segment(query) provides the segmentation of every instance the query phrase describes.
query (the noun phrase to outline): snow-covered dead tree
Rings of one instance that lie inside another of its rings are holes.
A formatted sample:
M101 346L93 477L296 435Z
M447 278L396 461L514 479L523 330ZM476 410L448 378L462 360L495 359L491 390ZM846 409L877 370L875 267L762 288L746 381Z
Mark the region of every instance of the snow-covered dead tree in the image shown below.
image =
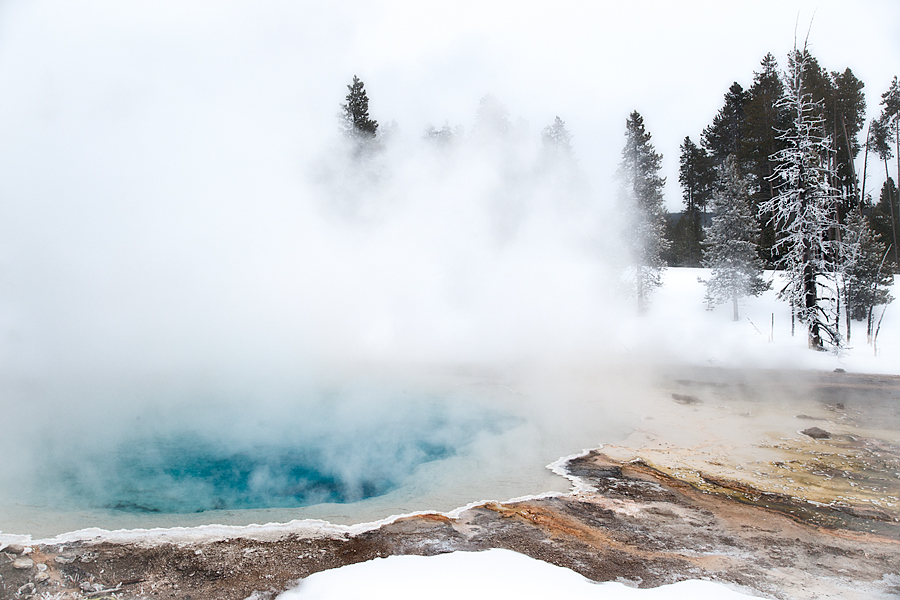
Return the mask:
M780 194L759 205L760 214L771 213L777 234L775 249L783 255L778 266L784 270L786 282L779 295L794 305L798 319L807 326L809 347L818 350L824 349L823 335L833 347L841 347L841 337L837 327L837 287L841 255L841 227L836 214L837 191L829 183L834 179L827 158L831 143L824 130L823 109L805 88L804 76L810 56L805 46L802 51L795 48L789 56L788 69L785 75L785 94L780 103L791 115L791 127L778 135L786 147L773 155L776 165L775 177L782 182Z
M719 184L713 196L711 207L713 215L711 224L703 229L705 236L703 265L711 270L711 277L704 282L707 288L707 300L719 304L731 300L733 307L733 320L739 320L738 302L742 297L759 295L770 286L762 277L763 265L757 254L757 242L759 235L759 227L752 209L746 180L742 177L733 154L728 156L719 170Z

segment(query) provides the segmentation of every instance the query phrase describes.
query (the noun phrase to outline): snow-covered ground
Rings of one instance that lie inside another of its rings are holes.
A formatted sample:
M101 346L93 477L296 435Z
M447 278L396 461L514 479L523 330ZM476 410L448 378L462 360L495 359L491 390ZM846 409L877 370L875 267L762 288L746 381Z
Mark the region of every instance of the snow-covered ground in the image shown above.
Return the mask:
M618 334L619 351L662 362L673 360L691 363L754 368L792 368L826 370L841 368L853 372L900 374L900 304L895 303L875 308L875 320L885 311L877 341L877 355L866 339L866 323L852 321L850 342L839 353L808 351L806 331L802 324L796 323L795 334L791 336L791 316L788 304L776 298L776 291L780 286L781 274L768 271L765 278L774 281L772 288L759 297L745 298L740 302L740 321L732 321L732 304L719 305L711 312L706 310L705 286L697 279L709 277L707 269L671 268L664 271L664 285L653 294L649 310L641 317L620 321ZM841 334L846 337L845 320L841 318ZM895 282L892 295L896 297L899 291Z
M355 600L362 597L371 600L418 600L422 598L460 600L517 599L580 598L600 600L739 600L751 597L719 584L707 581L692 580L650 589L639 589L617 582L595 583L570 570L552 565L508 550L493 549L482 552L457 552L429 557L415 556L393 556L316 573L303 580L297 587L280 595L277 600Z

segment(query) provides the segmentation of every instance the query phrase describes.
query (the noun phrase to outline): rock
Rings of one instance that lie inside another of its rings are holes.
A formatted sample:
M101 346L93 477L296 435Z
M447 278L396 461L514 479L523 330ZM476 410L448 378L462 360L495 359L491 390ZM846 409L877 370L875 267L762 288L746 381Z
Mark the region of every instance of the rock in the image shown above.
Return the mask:
M836 373L845 373L846 371L842 368L835 368L833 372Z
M836 402L835 408L838 410L844 410L845 408L844 404L839 402L837 404Z
M50 575L48 572L44 571L43 572L39 572L36 576L35 574L34 581L37 583L42 583L49 580L50 579Z
M819 418L804 414L799 414L795 416L795 418L805 420L824 420Z
M22 554L25 549L22 545L16 544L9 544L3 551L13 554Z
M42 573L48 570L48 566L45 564L41 563L37 563L35 566L38 572Z
M681 404L687 405L691 405L702 404L702 401L698 398L694 396L672 393L672 397L675 402Z
M26 557L20 557L15 560L12 565L14 569L24 570L31 569L34 565L33 559Z
M830 433L818 427L813 427L799 432L815 439L829 439L832 435Z
M62 554L55 557L54 560L56 563L64 565L70 564L74 562L76 557L71 554Z

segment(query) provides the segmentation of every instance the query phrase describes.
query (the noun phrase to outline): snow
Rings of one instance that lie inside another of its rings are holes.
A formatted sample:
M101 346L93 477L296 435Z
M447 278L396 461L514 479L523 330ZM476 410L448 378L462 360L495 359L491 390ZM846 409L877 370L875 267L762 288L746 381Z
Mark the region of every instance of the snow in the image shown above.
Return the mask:
M719 305L712 311L706 310L704 285L697 278L708 279L709 269L687 268L668 268L663 275L663 285L652 295L650 307L645 315L619 321L618 342L622 352L633 355L640 360L662 363L678 362L687 364L750 368L809 369L828 371L841 368L849 372L900 374L900 305L876 306L875 321L885 312L877 342L877 356L866 340L866 323L852 321L850 344L839 352L815 352L808 349L805 327L798 322L792 338L790 309L787 303L776 298L776 291L782 286L783 276L780 272L766 271L765 278L774 282L771 289L758 297L744 298L740 303L740 320L734 323L730 304ZM900 291L895 280L891 295L897 298ZM842 317L841 332L846 338L845 323Z
M371 600L418 600L424 597L435 599L472 600L506 598L546 598L563 597L602 600L680 600L739 600L753 597L735 591L724 585L707 581L692 580L646 589L637 589L618 582L596 583L571 570L546 563L508 550L493 549L482 552L457 552L428 557L418 556L394 556L376 559L314 574L301 581L297 587L278 596L276 600L355 600L362 597Z

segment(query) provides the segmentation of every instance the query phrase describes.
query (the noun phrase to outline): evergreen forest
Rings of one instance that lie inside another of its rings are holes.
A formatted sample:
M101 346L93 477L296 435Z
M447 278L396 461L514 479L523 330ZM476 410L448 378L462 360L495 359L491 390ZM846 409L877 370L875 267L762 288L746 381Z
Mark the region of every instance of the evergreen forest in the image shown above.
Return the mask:
M740 298L760 294L774 284L779 297L790 304L792 318L807 329L810 349L839 348L849 342L853 321L864 322L867 340L877 336L876 307L892 301L888 289L900 267L900 198L895 180L900 170L900 85L897 78L876 98L881 114L867 124L865 84L848 68L830 71L805 47L794 47L782 66L772 53L765 55L745 86L736 81L725 91L721 107L703 131L684 137L679 149L679 182L683 198L683 211L666 212L663 195L665 180L660 174L663 155L656 151L642 115L634 110L625 120L625 141L618 170L618 211L624 233L623 280L643 312L666 267L705 267L712 273L706 283L708 306L729 302L738 321ZM373 161L388 133L369 117L369 101L362 80L354 76L339 117L340 128L355 160ZM490 94L481 100L471 138L510 140L522 135L526 128L510 119L507 109ZM559 116L542 130L542 165L566 163L573 174L582 168L574 158L570 132ZM422 137L445 150L464 137L464 129L445 124L441 130L429 125ZM783 272L779 283L763 277L765 269Z

